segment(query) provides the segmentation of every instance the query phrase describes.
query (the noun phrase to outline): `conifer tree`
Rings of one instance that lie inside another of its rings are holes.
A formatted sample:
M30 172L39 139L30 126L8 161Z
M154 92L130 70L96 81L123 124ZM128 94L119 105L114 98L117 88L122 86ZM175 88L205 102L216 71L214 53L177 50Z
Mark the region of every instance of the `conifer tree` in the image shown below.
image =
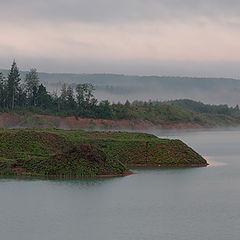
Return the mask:
M15 61L15 59L12 64L11 68L8 74L7 85L7 91L8 95L7 102L8 107L12 109L13 110L15 106L16 98L17 94L19 90L19 83L21 79L20 80L20 75L19 70Z

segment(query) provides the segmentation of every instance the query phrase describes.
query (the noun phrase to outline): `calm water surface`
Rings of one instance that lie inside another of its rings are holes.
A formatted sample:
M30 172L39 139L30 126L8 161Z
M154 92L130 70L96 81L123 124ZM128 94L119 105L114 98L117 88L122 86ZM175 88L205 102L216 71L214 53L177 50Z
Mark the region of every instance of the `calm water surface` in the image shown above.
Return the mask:
M4 240L11 240L15 239L22 240L74 240L78 239L85 240L157 240L161 239L166 240L240 240L240 131L235 131L199 132L164 133L164 137L180 138L208 159L211 165L203 168L199 168L144 170L134 170L137 174L125 177L102 179L58 180L26 179L18 179L0 178L0 237Z

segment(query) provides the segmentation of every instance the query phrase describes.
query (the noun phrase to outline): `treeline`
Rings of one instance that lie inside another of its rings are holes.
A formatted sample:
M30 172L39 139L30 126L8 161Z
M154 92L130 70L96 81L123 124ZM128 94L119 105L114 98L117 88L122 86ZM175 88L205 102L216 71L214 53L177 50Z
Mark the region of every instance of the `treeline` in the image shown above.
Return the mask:
M200 123L206 120L200 113L215 114L221 114L233 116L239 116L240 112L239 107L232 108L225 105L208 105L190 100L179 100L167 102L151 101L146 102L140 101L135 101L131 103L127 100L124 104L120 103L111 103L107 100L98 102L94 95L94 86L88 83L78 84L74 87L63 84L59 93L55 92L49 93L44 85L40 83L38 74L36 69L31 69L22 80L15 60L11 67L6 77L0 72L0 112L16 112L20 113L29 112L44 114L63 116L72 116L84 118L107 119L111 119L144 120L148 120L154 123L164 121L187 122L196 122Z
M184 108L195 112L209 114L221 114L231 116L240 116L240 110L238 105L237 105L234 107L230 107L226 104L215 105L205 104L201 102L188 99L178 99L180 100L176 100L168 101L167 103L172 105Z
M93 95L94 87L92 84L78 84L74 89L70 86L63 84L59 95L57 92L49 93L44 85L40 83L38 74L36 69L31 69L26 75L24 79L21 79L19 70L15 61L14 60L7 76L0 73L0 108L1 112L12 112L29 111L37 113L67 116L72 115L84 117L91 117L95 118L102 117L110 117L109 111L110 107L110 103L107 101L103 101L99 103Z
M52 96L48 93L45 86L39 82L38 74L36 69L31 69L31 71L26 75L24 80L21 80L19 70L15 61L14 60L7 76L5 76L0 72L0 107L1 111L12 111L22 109L31 109L34 107L41 109L46 109L48 106L53 104L52 100Z

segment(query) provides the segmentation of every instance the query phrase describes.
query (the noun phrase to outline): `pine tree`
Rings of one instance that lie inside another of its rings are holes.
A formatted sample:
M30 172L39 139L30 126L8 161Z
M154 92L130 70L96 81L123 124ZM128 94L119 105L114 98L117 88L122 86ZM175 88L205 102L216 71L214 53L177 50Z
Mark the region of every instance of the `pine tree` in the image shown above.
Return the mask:
M15 59L12 64L11 68L8 74L7 85L7 92L8 96L7 103L8 107L9 107L13 110L15 106L16 98L17 94L19 90L19 83L21 79L20 80L20 75L19 70L15 61Z
M51 97L48 93L45 86L42 85L44 84L40 84L39 88L38 89L36 100L36 105L37 107L41 107L43 109L47 109L51 107L51 102L52 98Z

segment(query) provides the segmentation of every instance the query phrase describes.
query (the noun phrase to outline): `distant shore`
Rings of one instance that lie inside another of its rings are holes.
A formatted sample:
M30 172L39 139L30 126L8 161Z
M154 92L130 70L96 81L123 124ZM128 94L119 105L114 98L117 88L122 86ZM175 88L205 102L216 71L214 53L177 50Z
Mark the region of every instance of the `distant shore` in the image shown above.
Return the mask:
M34 127L39 128L49 128L74 129L102 130L134 130L138 131L145 130L168 129L208 129L213 128L218 126L206 124L201 124L192 122L162 121L156 121L156 123L151 122L147 120L127 120L123 119L119 120L95 119L91 118L77 118L73 116L67 117L62 117L50 115L45 115L29 113L28 114L6 113L2 113L0 116L0 127L7 128L30 128ZM236 124L231 125L231 124L226 127L236 127L240 125Z

